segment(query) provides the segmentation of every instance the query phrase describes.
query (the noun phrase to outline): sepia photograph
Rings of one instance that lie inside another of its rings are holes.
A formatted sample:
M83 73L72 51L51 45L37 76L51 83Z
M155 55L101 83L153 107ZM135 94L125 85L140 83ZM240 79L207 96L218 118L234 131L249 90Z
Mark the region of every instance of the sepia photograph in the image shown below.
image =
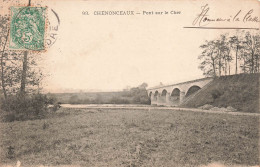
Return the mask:
M260 122L259 99L260 65L260 0L106 0L0 0L0 167L208 167L260 167Z

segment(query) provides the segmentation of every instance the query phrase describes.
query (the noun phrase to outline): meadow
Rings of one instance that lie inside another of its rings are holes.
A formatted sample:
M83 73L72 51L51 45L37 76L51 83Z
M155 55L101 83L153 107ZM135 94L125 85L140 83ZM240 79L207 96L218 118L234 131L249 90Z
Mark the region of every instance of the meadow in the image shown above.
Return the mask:
M21 166L35 166L39 165L50 166L60 166L64 165L79 166L124 166L128 167L143 166L165 166L186 167L207 165L213 163L219 163L234 166L254 166L259 164L259 116L247 116L212 113L204 113L188 111L182 111L151 109L86 109L77 109L61 108L58 112L52 113L44 119L23 121L5 122L0 123L1 132L0 149L0 166L9 165L14 165L19 159Z

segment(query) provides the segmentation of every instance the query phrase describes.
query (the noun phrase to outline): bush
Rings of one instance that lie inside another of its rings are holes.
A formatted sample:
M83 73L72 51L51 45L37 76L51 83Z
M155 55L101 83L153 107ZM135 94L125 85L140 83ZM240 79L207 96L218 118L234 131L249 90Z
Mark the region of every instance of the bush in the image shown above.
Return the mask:
M43 118L45 115L46 110L47 112L47 107L49 103L49 100L46 95L38 94L32 94L34 95L20 96L21 95L14 96L10 96L6 99L2 101L1 108L3 110L7 112L7 114L5 117L5 121L9 121L8 122L16 120L26 120L30 119Z
M215 106L213 106L209 104L206 104L197 108L207 110L209 110L214 107Z
M211 91L211 95L214 100L220 97L223 93L222 94L219 90L215 89Z
M132 104L150 104L151 102L150 103L150 98L148 97L146 89L137 87L138 88L133 88L130 90L130 94L131 94L133 98L132 102L134 103Z

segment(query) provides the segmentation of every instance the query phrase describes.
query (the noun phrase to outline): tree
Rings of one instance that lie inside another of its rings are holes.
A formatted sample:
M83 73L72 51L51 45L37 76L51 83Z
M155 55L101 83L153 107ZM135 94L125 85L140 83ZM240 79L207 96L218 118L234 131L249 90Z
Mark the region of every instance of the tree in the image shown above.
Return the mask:
M237 30L236 35L232 36L229 38L229 42L231 46L232 49L235 50L235 74L239 73L238 72L238 61L239 57L240 49L242 49L242 40L244 31L240 32L238 31Z
M36 56L32 54L28 54L28 51L17 51L9 50L7 46L8 39L9 35L9 23L8 16L6 15L4 16L0 16L0 39L1 53L0 66L1 66L0 70L1 88L5 99L12 94L18 94L18 93L23 95L27 92L31 93L32 91L39 90L40 83L44 77L42 70L38 66L38 62L40 58L40 54Z
M13 120L20 120L38 118L43 116L45 111L47 111L47 106L49 102L48 98L44 95L40 94L40 84L43 78L43 74L40 67L39 67L38 63L40 56L38 52L37 57L28 51L21 51L11 50L7 47L10 29L9 24L9 15L0 15L0 50L1 54L0 61L0 86L1 88L0 93L4 95L4 100L0 100L0 106L3 111L9 112L9 115L13 115L15 119ZM30 6L30 0L29 1ZM37 93L34 92L37 91Z
M260 34L254 34L251 32L237 31L235 35L221 34L219 38L215 40L205 41L206 42L199 47L202 49L202 53L198 57L201 61L199 67L203 72L204 76L216 76L226 75L230 75L231 73L230 67L233 60L235 60L235 74L239 73L238 72L238 67L240 63L241 72L246 73L248 72L253 73L258 73L260 68L260 61L259 63L260 55Z
M218 74L219 72L218 76L221 76L222 74L222 70L226 73L226 68L228 57L227 55L226 57L226 52L230 52L227 50L229 50L227 46L226 35L227 34L222 34L219 39L218 39L214 42L216 50L217 57L218 63L217 62L218 70Z
M139 89L146 89L148 86L148 84L144 82L145 83L143 83L137 87L141 88Z
M0 38L1 54L1 85L2 89L5 99L7 98L7 94L5 84L5 75L4 75L5 73L4 68L5 64L4 59L6 56L5 50L6 48L8 37L9 32L8 23L9 20L7 16L1 16L0 14L0 30L1 28L0 34Z
M242 45L240 50L239 53L240 57L239 55L239 60L243 62L242 63L240 66L242 72L244 73L248 73L249 72L246 64L247 60L247 58L246 53L247 55L245 47Z
M229 76L230 74L230 62L233 60L231 54L230 55L231 50L231 46L228 40L227 34L223 34L225 35L221 35L221 40L222 44L221 49L221 55L223 62L220 64L222 64L222 68L225 74L226 76L227 74L227 70L229 70Z
M216 62L217 58L215 52L215 41L205 41L205 44L201 45L200 48L203 49L201 55L199 55L198 59L202 60L202 61L199 67L203 72L204 75L209 76L216 76Z
M245 36L244 40L245 39L243 43L244 43L245 49L247 54L243 55L246 56L247 56L247 64L249 65L250 69L250 73L255 73L259 72L259 63L260 45L260 38L259 34L254 35L249 32L246 32Z

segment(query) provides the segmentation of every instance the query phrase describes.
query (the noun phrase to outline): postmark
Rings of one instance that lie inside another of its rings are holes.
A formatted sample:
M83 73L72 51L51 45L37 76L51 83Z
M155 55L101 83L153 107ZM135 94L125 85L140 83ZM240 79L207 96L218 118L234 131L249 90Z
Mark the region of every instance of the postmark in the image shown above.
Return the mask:
M46 33L45 44L46 42L46 47L49 48L57 41L59 35L58 31L59 31L60 24L60 20L59 16L55 10L53 9L48 8L49 12L48 10L48 32Z
M10 49L23 50L33 50L37 51L44 50L45 48L45 44L44 40L45 34L45 22L46 18L45 16L46 11L46 7L32 7L28 6L26 7L11 7L11 26L10 35Z
M61 21L59 15L55 9L48 7L47 6L46 14L45 35L45 49L51 48L56 42L58 40L59 36L59 32ZM36 6L42 7L42 5L41 3L37 3Z

